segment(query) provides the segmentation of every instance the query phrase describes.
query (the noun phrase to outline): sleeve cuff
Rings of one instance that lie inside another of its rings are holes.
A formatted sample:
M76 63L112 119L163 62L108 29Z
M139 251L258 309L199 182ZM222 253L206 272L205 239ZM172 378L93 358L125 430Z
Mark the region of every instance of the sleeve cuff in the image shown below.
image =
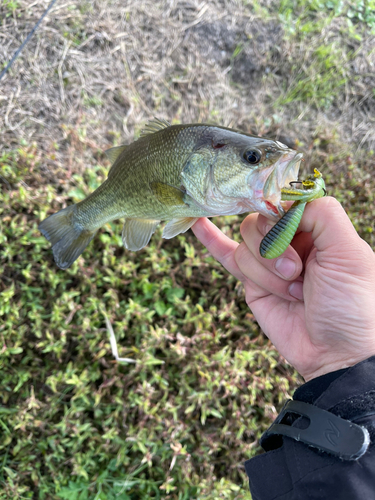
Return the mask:
M337 416L366 427L372 440L375 436L375 425L374 421L375 409L375 355L365 360L351 367L335 371L316 378L304 384L295 391L293 400L316 406ZM283 437L275 435L268 438L265 434L261 440L261 444L265 451L274 450L282 446ZM294 427L300 427L303 423L303 417L288 413L281 422Z

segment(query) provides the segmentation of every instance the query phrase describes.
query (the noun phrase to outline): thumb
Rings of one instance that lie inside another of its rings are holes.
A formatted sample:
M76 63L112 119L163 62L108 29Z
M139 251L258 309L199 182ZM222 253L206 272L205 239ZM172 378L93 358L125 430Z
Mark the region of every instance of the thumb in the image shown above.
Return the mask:
M353 268L358 272L358 266L362 267L363 272L367 272L364 262L364 253L370 252L373 253L370 247L359 236L341 204L334 197L326 197L315 200L307 205L298 230L311 233L315 248L317 249L317 259L320 264L324 265L324 263L335 266L340 270L345 266L345 270L350 273Z

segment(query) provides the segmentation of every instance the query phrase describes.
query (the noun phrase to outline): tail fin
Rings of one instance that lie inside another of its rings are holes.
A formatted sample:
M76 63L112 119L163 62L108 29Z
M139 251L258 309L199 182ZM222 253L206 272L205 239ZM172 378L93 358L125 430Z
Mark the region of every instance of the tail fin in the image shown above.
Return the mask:
M76 205L72 205L50 216L39 225L39 229L44 236L52 243L52 248L56 264L62 269L67 269L79 256L84 250L94 236L96 231L88 231L80 224L75 219L75 215Z

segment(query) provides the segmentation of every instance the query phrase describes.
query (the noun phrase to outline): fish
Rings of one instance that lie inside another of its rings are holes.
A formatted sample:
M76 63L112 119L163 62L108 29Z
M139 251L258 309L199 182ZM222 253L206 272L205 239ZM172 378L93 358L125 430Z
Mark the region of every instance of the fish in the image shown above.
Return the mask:
M171 124L163 119L154 118L146 125L138 139L129 145L114 147L105 152L112 164L106 180L84 200L69 206L50 216L40 223L39 230L51 242L55 263L62 269L67 269L81 255L100 227L109 222L121 218L125 219L122 231L122 241L127 250L138 251L147 245L160 222L167 222L163 230L163 238L169 239L188 230L199 218L239 214L247 212L258 212L276 221L285 213L280 189L297 179L301 160L303 155L277 141L248 134L239 130L207 124Z

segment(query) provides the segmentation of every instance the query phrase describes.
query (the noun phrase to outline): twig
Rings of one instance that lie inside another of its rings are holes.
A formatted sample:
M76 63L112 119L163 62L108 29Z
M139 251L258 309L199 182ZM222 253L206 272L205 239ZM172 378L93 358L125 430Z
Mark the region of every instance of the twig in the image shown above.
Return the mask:
M6 73L17 58L24 47L30 39L44 18L48 13L56 1L57 0L52 0L52 1L40 18L24 41L15 53L12 58L7 65L0 74L0 81L2 78Z
M64 49L62 57L58 67L58 71L60 87L60 94L62 103L66 102L65 101L64 84L62 74L62 67L72 41L68 41L65 46Z
M113 356L115 357L116 361L120 362L121 363L137 363L137 361L133 359L129 358L120 358L118 355L117 343L113 329L111 324L105 312L103 310L102 312L103 316L104 316L110 341Z

